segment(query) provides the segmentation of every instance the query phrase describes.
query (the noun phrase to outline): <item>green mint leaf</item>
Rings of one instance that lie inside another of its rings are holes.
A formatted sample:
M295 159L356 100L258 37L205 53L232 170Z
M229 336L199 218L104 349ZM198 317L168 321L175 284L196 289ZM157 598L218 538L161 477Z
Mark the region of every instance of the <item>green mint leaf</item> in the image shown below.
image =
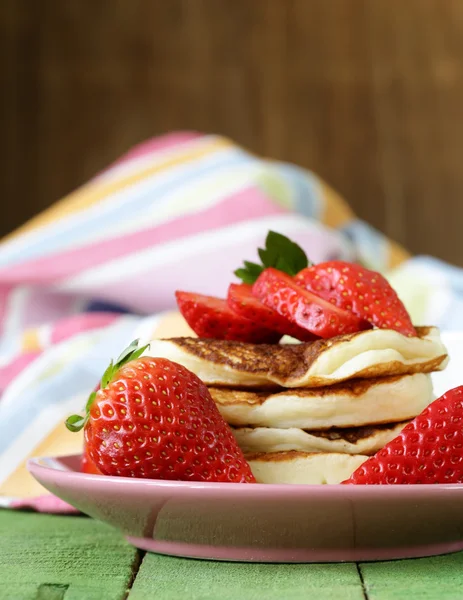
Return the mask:
M242 280L243 283L248 284L252 284L256 281L257 277L248 272L245 268L240 268L236 270L235 269L234 273L238 278Z
M84 426L86 422L87 419L83 417L80 415L72 415L66 420L65 424L68 430L72 432L77 432L81 430Z
M263 265L265 268L274 267L276 263L278 258L278 254L276 248L271 248L267 247L266 249L259 248L258 253Z
M247 261L243 261L247 271L252 275L259 276L263 270L263 267L259 264Z
M243 282L247 284L251 284L255 282L263 270L262 266L256 263L244 260L244 268L237 269L234 273L238 278L242 279Z
M289 275L293 275L295 274L292 265L287 262L285 258L281 257L279 257L276 263L275 267L276 269L285 273Z
M261 261L264 268L268 266L267 263L267 254L265 249L259 248L258 249L258 255Z
M250 284L254 283L264 269L272 267L282 271L292 276L308 266L309 262L305 253L300 246L282 234L274 231L269 231L266 238L265 248L258 248L258 254L262 264L261 265L248 261L244 261L244 266L236 270L234 274L244 282Z
M266 247L272 251L272 258L275 254L281 261L282 258L291 270L290 275L294 275L308 266L308 260L306 254L300 246L285 236L279 233L270 230L266 239ZM273 265L277 268L276 263Z
M113 362L112 359L109 365L105 371L101 379L101 387L102 389L106 387L109 383L111 380L114 373L115 367Z

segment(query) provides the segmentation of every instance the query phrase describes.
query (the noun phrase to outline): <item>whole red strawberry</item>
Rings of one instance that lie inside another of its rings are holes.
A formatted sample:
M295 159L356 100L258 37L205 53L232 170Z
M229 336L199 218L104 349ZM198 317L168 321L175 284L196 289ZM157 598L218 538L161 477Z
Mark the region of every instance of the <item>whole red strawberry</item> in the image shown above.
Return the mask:
M81 469L82 473L93 474L103 474L94 463L88 454L85 441L84 442L84 451L82 456Z
M85 438L84 439L84 444L81 462L81 471L88 474L102 474L98 467L94 463L90 457L87 450ZM100 388L100 382L95 387L93 391L95 394ZM74 430L74 428L71 429Z
M361 465L344 484L446 484L463 482L463 385L449 391L431 404L416 418L403 429L401 434Z
M139 357L146 347L137 349L135 343L120 356L115 365L111 364L103 376L100 389L92 393L87 404L85 417L71 416L65 424L74 431L84 428L86 451L90 459L101 472L106 475L159 479L222 482L255 482L251 470L236 442L230 429L220 414L206 386L197 376L182 366L162 358Z
M264 326L260 323L246 318L234 312L228 305L226 300L183 291L177 291L176 296L178 307L188 324L199 337L229 340L254 343L271 343L276 342L281 338L281 334Z
M371 327L369 323L350 312L341 309L297 285L293 278L273 268L268 268L261 273L253 287L253 294L267 306L273 309L299 327L303 328L315 335L324 338L329 338L339 335L360 331Z
M350 311L379 328L393 329L405 335L415 336L416 332L408 313L395 291L384 277L379 273L366 269L359 265L340 261L330 261L305 268L295 276L295 281L306 289L331 302L341 309Z
M301 341L312 341L318 338L305 329L299 327L286 318L282 316L276 311L259 301L253 294L251 285L243 284L231 284L229 287L227 301L229 306L234 312L267 328L276 331L282 335L289 335Z

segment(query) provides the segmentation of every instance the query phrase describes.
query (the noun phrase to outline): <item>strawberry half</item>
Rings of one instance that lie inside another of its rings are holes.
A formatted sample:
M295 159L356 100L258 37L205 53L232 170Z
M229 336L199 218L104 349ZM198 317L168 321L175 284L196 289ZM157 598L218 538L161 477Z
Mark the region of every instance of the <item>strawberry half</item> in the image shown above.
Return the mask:
M65 422L69 430L77 431L84 427L85 446L89 461L86 468L93 468L92 464L105 475L175 480L222 482L255 482L251 470L235 440L231 430L220 414L206 386L197 376L182 366L162 358L140 357L146 346L138 350L136 341L119 358L115 364L111 363L102 378L100 389L91 394L87 403L85 418L74 414Z
M451 390L429 405L423 412L404 428L400 434L372 457L362 464L344 484L434 484L463 483L463 385Z
M228 291L227 302L232 311L247 319L260 324L268 329L276 331L282 335L289 335L301 341L312 341L318 338L308 331L294 324L285 317L281 316L278 312L260 302L253 294L251 285L243 284L230 284Z
M296 325L319 337L327 338L371 328L369 323L350 312L341 309L299 286L291 277L273 268L268 268L259 276L253 287L252 292L262 303L273 309Z
M226 300L184 291L176 291L176 296L178 307L188 324L199 337L255 343L271 343L278 342L281 337L276 331L269 329L257 322L244 317L234 312L228 305Z
M295 281L306 289L331 302L341 309L350 311L380 328L392 329L409 336L416 336L416 331L411 321L410 316L394 290L382 275L364 268L359 265L340 261L331 261L311 266L300 271L295 277Z

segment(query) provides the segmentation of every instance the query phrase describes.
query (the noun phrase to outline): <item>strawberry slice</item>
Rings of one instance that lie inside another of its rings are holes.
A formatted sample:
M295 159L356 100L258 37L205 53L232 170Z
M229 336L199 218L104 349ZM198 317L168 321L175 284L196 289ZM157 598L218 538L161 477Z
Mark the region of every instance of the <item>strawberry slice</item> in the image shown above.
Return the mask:
M392 329L409 336L416 336L416 332L408 313L395 291L381 274L364 268L360 265L339 261L331 261L311 266L300 271L295 277L295 281L308 290L333 303L340 308L351 312L380 328Z
M278 332L282 335L289 335L301 341L312 341L318 338L305 329L299 327L280 314L276 311L259 301L252 293L252 286L245 284L230 284L228 291L228 296L227 301L230 308L236 313L254 322L260 323L264 327Z
M315 335L327 339L335 336L371 328L369 323L350 312L340 309L333 304L302 288L289 276L273 268L268 268L262 272L254 284L252 292L265 305L273 309L296 325L305 329Z
M178 306L180 311L189 325L200 338L210 338L255 343L274 343L279 341L282 335L253 320L248 319L234 312L228 305L226 300L184 291L176 291L176 297Z
M429 405L423 412L404 428L400 434L359 467L344 484L436 484L463 483L463 385L449 391Z

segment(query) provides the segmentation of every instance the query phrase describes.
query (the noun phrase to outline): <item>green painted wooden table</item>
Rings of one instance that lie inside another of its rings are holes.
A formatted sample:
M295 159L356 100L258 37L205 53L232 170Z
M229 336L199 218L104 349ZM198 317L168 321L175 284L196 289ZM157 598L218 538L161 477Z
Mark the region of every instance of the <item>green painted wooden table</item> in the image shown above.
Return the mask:
M139 552L127 544L118 532L105 525L82 516L56 516L0 510L0 598L7 600L187 600L300 600L304 599L381 600L417 599L434 600L463 600L463 553L431 558L388 562L355 564L279 565L267 564L223 563L174 558Z

